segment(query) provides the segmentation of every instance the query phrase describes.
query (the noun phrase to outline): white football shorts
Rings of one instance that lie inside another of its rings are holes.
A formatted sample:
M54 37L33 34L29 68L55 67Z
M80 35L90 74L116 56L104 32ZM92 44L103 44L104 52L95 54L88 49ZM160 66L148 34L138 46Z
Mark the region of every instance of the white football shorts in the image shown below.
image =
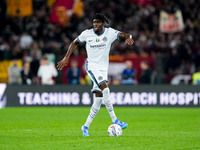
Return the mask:
M88 75L93 82L93 87L91 91L93 94L93 92L97 92L102 93L101 89L99 88L100 84L104 82L108 82L107 75L107 70L88 70L86 71Z

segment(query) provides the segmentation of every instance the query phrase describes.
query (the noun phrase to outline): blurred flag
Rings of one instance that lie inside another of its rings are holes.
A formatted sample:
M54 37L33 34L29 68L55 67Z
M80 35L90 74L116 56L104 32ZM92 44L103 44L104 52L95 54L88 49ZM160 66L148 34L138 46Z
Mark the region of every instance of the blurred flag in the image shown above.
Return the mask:
M83 1L81 0L57 0L54 4L50 17L50 21L55 23L59 24L64 27L68 25L71 17L74 13L77 17L82 17L84 15L83 6Z
M47 0L47 5L50 9L56 1L57 0Z
M81 17L84 15L84 11L83 10L84 4L82 0L76 0L74 4L73 11L73 12L76 16Z
M32 15L33 11L32 0L6 0L7 9L7 13L9 16L18 17L23 17Z
M154 2L163 1L161 0L126 0L126 1L134 3L139 3L144 5L149 4L156 3Z
M176 11L174 14L170 14L164 11L161 11L160 14L159 24L159 28L161 32L170 33L182 31L184 27L184 25L181 11L180 10Z

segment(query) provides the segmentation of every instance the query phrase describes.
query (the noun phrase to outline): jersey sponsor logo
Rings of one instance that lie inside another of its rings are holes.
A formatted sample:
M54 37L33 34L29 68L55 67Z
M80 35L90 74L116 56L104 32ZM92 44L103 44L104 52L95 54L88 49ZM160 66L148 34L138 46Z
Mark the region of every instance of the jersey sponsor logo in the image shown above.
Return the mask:
M99 45L90 45L90 48L99 48L106 47L106 44L103 44Z
M100 40L101 39L96 39L96 42L99 42Z
M89 40L89 42L92 42L92 40Z
M105 43L107 41L107 37L105 35L104 38L102 39Z

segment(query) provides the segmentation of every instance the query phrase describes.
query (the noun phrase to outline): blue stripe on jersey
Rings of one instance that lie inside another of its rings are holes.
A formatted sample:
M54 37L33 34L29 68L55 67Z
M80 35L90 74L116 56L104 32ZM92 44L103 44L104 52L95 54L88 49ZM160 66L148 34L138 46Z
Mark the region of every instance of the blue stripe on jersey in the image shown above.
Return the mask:
M120 42L119 35L121 33L120 31L117 35L117 38Z
M88 70L88 71L96 84L99 86L99 85L95 77L94 78L94 74L90 71L92 70Z
M94 27L93 29L94 33L98 36L100 36L105 32L105 28L104 26L103 31L100 35L96 34L95 29L94 31Z
M106 82L108 82L108 80L104 80L100 82L99 85L101 85L101 83Z
M87 59L85 65L86 71L88 71L88 63Z
M77 37L77 38L79 42L79 43L83 43L79 40L79 37Z

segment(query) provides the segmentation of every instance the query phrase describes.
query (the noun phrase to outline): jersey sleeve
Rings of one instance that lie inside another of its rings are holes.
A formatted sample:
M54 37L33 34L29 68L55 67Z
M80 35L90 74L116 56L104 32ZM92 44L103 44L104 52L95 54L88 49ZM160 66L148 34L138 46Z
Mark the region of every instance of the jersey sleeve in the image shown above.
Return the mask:
M117 40L115 39L120 40L119 35L119 34L122 32L115 29L111 28L110 29L111 33L113 36L113 41Z
M80 43L82 43L86 41L87 30L86 30L82 32L77 38Z

